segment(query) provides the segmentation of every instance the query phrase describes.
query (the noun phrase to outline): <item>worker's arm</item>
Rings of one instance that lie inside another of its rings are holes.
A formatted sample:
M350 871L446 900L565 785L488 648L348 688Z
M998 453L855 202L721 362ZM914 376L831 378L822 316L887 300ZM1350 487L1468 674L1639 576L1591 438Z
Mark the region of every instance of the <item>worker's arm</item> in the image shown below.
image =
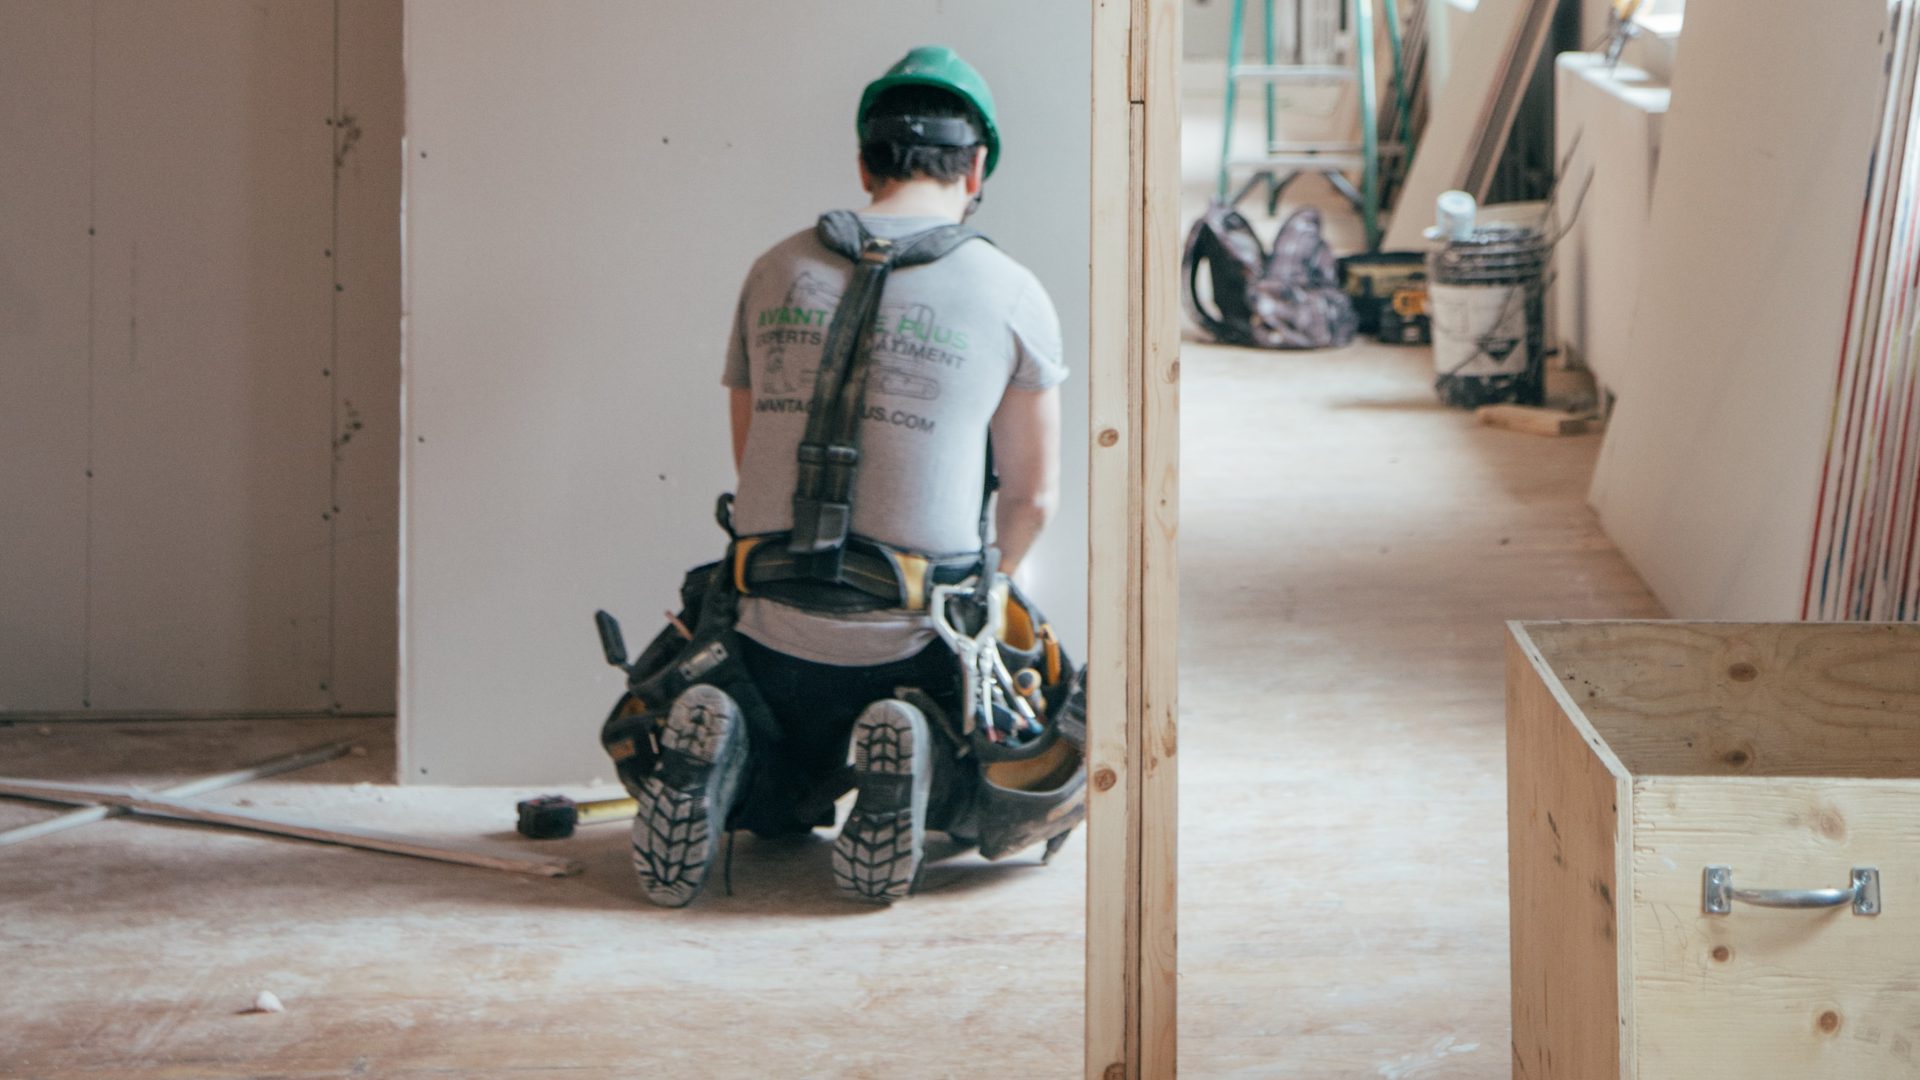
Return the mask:
M1030 390L1009 388L991 422L994 457L1000 483L995 519L997 545L1001 553L1001 571L1013 574L1055 512L1058 503L1060 476L1060 394L1057 388Z
M753 409L751 388L730 388L730 423L733 454L737 476L742 465Z

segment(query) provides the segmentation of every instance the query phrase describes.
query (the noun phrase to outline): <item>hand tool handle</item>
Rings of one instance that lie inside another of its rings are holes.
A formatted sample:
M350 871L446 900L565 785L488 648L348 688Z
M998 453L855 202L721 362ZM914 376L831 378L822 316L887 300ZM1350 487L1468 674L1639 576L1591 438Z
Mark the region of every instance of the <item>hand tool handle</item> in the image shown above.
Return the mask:
M582 825L599 822L628 819L635 817L638 811L637 801L632 798L614 798L609 799L580 802L576 807L578 823Z
M604 610L597 610L594 617L606 661L612 666L626 669L629 656L620 625L616 618Z

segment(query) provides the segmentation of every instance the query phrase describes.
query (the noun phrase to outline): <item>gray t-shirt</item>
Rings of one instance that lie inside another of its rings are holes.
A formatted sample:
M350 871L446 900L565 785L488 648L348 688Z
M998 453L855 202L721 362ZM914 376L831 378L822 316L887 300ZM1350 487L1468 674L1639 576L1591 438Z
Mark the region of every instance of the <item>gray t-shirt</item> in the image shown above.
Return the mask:
M882 295L868 383L852 527L861 536L918 552L944 556L977 550L988 424L1009 386L1032 390L1054 387L1066 378L1058 316L1034 274L988 242L969 241L936 262L892 271ZM850 277L851 263L820 244L811 228L782 241L757 260L743 285L726 359L724 385L752 390L753 410L734 509L734 525L742 535L791 529L797 448L803 437L826 331ZM834 616L810 613L758 597L741 604L738 630L762 644L800 659L845 666L870 666L915 655L935 637L925 615L895 609ZM895 240L945 223L942 219L860 216L872 234Z

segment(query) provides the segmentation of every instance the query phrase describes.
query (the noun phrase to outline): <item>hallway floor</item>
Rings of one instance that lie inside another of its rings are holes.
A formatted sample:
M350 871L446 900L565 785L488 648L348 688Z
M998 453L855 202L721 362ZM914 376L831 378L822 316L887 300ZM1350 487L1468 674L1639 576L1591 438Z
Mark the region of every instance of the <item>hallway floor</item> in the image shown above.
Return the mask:
M1362 343L1341 351L1300 355L1189 345L1183 354L1181 927L1181 1062L1186 1075L1212 1077L1494 1078L1509 1074L1503 709L1503 620L1658 616L1659 608L1599 531L1583 497L1600 437L1547 438L1486 428L1434 401L1429 350Z
M1497 1078L1507 1073L1506 888L1502 727L1502 619L1656 616L1656 608L1582 504L1597 437L1550 439L1487 429L1432 402L1425 350L1365 345L1298 356L1190 345L1184 360L1181 1023L1183 1073L1197 1077ZM1032 1079L1078 1075L1084 854L1076 841L1047 869L1024 856L991 867L969 856L934 867L922 895L890 912L842 904L829 891L825 842L739 845L731 898L718 887L687 911L653 910L637 898L620 826L595 826L548 846L587 863L582 877L550 881L173 823L116 820L0 850L0 971L0 1076L29 1078L790 1076L896 1078L990 1075ZM147 784L216 771L346 735L371 752L204 800L516 850L511 804L528 791L392 787L390 721L0 726L5 773ZM284 999L285 1014L242 1013L263 988ZM5 800L0 828L47 812Z

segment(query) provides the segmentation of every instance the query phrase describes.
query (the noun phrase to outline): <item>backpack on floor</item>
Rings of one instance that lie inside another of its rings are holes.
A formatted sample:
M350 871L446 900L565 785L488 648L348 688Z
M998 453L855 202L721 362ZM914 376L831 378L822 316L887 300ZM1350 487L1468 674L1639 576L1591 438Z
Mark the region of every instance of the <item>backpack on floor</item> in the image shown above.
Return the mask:
M1323 235L1319 210L1310 207L1297 210L1281 225L1270 253L1245 218L1230 207L1215 201L1195 223L1188 235L1182 262L1182 300L1190 319L1219 343L1281 349L1304 349L1346 345L1356 333L1358 320L1350 298L1339 285L1337 264ZM1205 265L1214 311L1209 311L1199 292L1200 270Z

